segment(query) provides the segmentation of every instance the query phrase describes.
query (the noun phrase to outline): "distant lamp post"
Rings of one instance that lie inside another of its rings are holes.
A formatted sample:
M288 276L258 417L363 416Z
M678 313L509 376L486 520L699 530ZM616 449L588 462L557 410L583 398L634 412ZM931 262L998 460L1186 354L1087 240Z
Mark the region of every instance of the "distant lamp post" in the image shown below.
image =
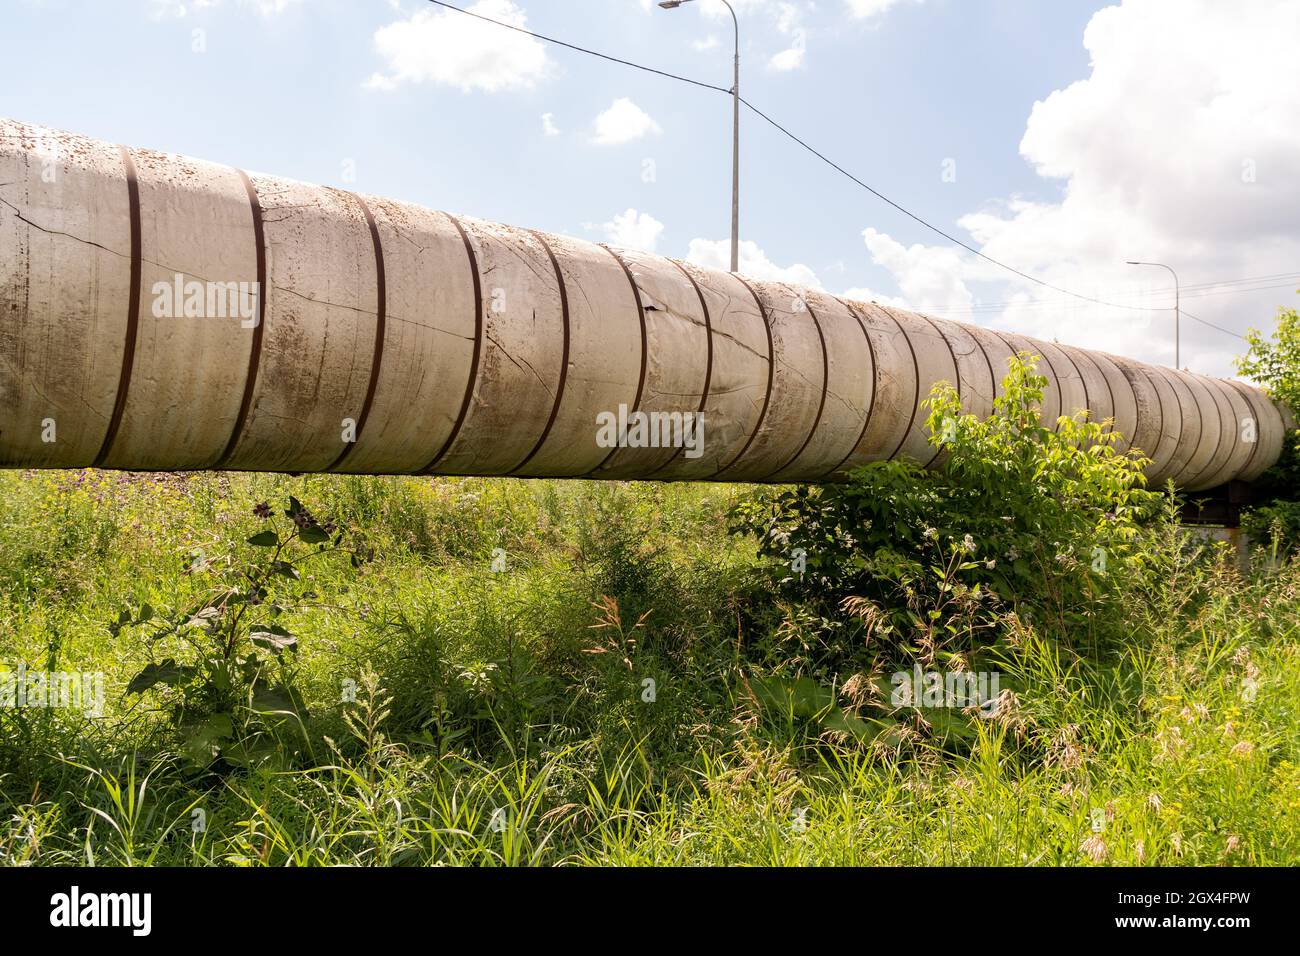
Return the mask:
M735 44L733 94L733 160L731 246L730 269L732 273L738 272L739 235L739 153L740 131L740 74L739 31L738 20L734 9L728 0L718 0L727 7L731 14L735 31ZM663 0L657 5L666 10L674 9L694 0Z
M1163 263L1139 261L1127 261L1127 265L1140 266L1152 266L1164 268L1170 272L1174 279L1175 285L1175 368L1181 368L1180 353L1180 299L1179 282L1176 272L1169 266Z

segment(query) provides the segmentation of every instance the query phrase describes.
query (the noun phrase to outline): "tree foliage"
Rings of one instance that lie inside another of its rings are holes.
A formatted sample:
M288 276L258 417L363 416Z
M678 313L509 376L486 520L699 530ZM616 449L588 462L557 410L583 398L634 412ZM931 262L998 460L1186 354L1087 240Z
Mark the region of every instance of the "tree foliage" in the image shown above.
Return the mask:
M1300 545L1300 431L1293 431L1287 436L1280 461L1255 482L1255 492L1260 505L1243 518L1243 525L1250 535L1281 552L1295 551ZM1237 361L1238 370L1264 387L1271 397L1287 405L1294 412L1300 411L1300 312L1294 309L1279 309L1276 330L1268 338L1254 328L1247 331L1248 352Z

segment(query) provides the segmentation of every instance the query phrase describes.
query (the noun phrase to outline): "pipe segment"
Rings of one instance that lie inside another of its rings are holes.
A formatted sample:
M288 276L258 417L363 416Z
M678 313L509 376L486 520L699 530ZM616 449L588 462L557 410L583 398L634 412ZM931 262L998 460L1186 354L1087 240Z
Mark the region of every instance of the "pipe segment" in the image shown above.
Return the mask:
M1119 433L1117 447L1147 456L1147 478L1198 492L1235 479L1252 480L1278 460L1293 417L1253 386L1140 363L1130 359L732 274L652 255L98 140L0 119L0 467L185 469L787 482L830 480L865 462L901 457L939 468L946 454L929 442L926 400L939 381L955 386L964 413L989 416L1013 354L1030 352L1048 381L1040 408L1046 428L1084 410Z

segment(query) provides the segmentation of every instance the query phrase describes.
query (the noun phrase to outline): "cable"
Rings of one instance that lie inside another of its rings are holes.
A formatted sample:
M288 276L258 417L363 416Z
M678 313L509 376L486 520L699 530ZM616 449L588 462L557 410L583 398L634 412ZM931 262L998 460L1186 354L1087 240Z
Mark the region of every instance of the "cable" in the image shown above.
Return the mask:
M1293 288L1294 282L1279 284L1255 285L1248 288L1223 288L1227 286L1238 286L1274 278L1300 278L1300 273L1186 284L1181 286L1183 298L1194 298L1230 294L1245 294L1276 289ZM1027 308L1057 307L1055 303L1041 300L1027 302L1014 299L1005 299L980 302L967 308L944 310L948 313L963 314L986 312L996 312L1012 306ZM1152 290L1122 291L1111 293L1112 298L1147 298L1171 296L1174 291L1173 287ZM1173 311L1173 306L1163 307L1147 307L1154 311Z
M843 168L754 106L742 97L741 102L754 113L831 167L889 205L930 230L978 257L1035 284L1078 299L1099 305L1132 311L1160 311L1160 309L1109 302L1063 288L1024 272L993 258L942 230L882 194Z
M1181 314L1213 329L1234 337L1243 341L1247 341L1244 336L1203 319L1189 312L1185 309L1181 309Z
M945 309L933 313L940 317L956 319L960 317L970 318L998 315L1012 308L1019 312L1032 312L1044 310L1060 310L1059 302L1040 298L1033 300L1020 300L1010 299L981 302L967 307ZM1184 286L1183 301L1230 294L1250 294L1279 289L1293 289L1294 284L1282 284L1200 291L1189 295ZM1174 306L1147 306L1141 307L1146 311L1173 312ZM1122 298L1140 293L1117 292L1112 296ZM1172 297L1173 291L1172 287L1161 294Z
M894 201L849 172L746 100L740 96L740 101L753 113L832 168L877 198L931 231L980 258L1027 281L1059 293L1084 301L1111 308L1143 312L1168 310L1109 302L1057 286L993 258L941 229ZM479 14L440 0L427 0L432 4L453 11L584 54L698 87L731 95L733 90L650 67L573 44Z

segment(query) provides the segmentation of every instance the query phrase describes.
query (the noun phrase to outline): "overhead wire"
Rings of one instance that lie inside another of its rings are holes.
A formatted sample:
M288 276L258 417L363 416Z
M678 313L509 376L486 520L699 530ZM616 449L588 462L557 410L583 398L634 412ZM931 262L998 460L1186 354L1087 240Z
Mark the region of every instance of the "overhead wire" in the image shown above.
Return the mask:
M1059 286L990 256L937 226L881 192L836 162L743 97L738 98L748 110L825 164L895 210L969 253L1028 282L1075 299L1104 307L1132 311L1173 311L1173 307L1153 307L1109 301ZM707 90L733 95L732 89L631 61L486 16L441 0L426 0L433 5L576 52ZM1199 283L1185 288L1191 292L1190 299L1232 292L1254 292L1283 286L1266 286L1222 292L1210 291L1226 285L1283 278L1300 278L1300 273L1280 273L1275 275L1230 280L1214 283ZM981 303L966 310L954 310L965 315L996 311L998 303ZM1239 338L1243 336L1203 319L1183 309L1182 313L1206 326ZM1144 290L1140 292L1120 293L1115 297L1153 296L1162 293ZM1040 307L1040 303L1024 303L1025 308ZM1004 303L1009 306L1021 304L1013 301Z

